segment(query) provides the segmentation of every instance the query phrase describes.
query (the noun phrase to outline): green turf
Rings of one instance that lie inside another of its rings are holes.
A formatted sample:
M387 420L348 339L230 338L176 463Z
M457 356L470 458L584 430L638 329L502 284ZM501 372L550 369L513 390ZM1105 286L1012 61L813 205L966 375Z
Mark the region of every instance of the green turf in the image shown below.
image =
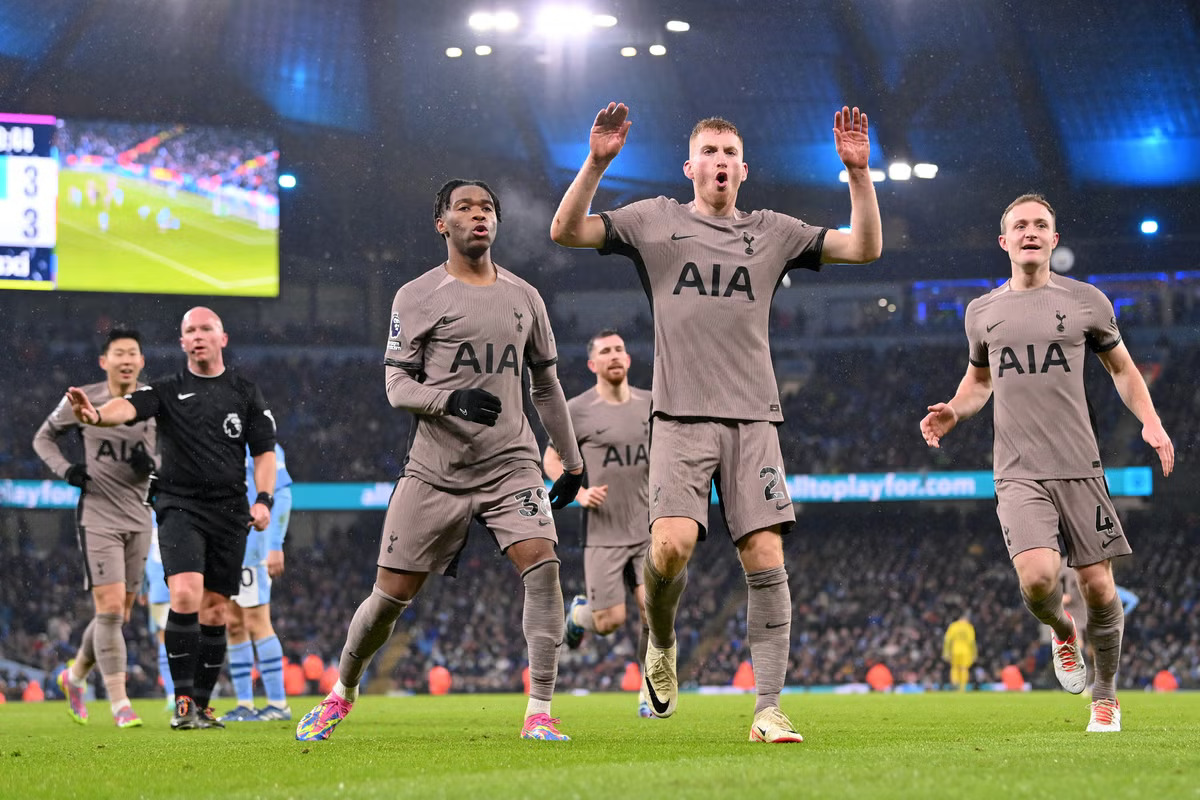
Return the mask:
M568 743L521 741L517 735L525 699L514 695L463 695L392 698L365 696L329 742L295 742L294 723L239 723L224 731L170 731L159 700L135 704L148 725L140 729L115 730L103 702L91 704L92 723L82 728L68 719L63 701L0 706L0 794L7 798L121 798L154 797L233 798L519 798L817 798L1200 798L1200 694L1125 694L1123 733L1086 735L1087 700L1057 692L1024 694L983 693L882 696L788 695L783 704L807 740L804 744L771 746L746 742L753 700L744 696L682 696L676 716L668 720L638 720L633 696L612 694L557 698L554 711L574 740ZM316 699L292 698L298 718Z
M139 179L121 178L117 180L125 195L122 206L109 206L109 231L102 231L97 221L102 205L73 205L69 199L69 188L84 190L88 181L93 181L103 193L108 178L107 174L64 170L60 172L57 233L58 289L67 290L215 295L278 296L278 236L275 230L260 230L253 223L230 216L213 216L210 200L181 191L170 199L164 188ZM160 232L154 216L166 205L181 222L180 229ZM137 210L144 205L152 210L147 219L141 219Z

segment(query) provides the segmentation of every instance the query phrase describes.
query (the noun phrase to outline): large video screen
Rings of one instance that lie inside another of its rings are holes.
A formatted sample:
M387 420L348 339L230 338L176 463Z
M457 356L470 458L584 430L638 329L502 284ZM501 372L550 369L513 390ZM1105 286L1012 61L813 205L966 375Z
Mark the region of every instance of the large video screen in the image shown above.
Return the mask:
M207 295L278 296L279 286L279 250L278 153L273 138L264 132L210 126L59 119L48 115L0 114L0 288Z

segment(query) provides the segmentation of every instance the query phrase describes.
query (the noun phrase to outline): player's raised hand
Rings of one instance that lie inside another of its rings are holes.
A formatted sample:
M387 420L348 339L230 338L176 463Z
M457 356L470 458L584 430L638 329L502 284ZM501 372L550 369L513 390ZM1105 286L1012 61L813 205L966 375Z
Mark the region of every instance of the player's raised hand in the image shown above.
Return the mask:
M854 168L868 168L870 150L867 113L863 113L856 107L852 109L844 106L842 110L835 113L833 128L837 153L845 166L849 169Z
M85 424L94 424L99 421L99 415L92 403L82 389L75 387L70 387L66 393L66 398L72 407L72 411L78 422Z
M1164 478L1169 476L1173 470L1175 459L1174 446L1162 425L1160 420L1155 419L1143 425L1142 436L1145 442L1155 449L1160 459Z
M920 423L921 434L929 447L940 448L940 439L951 431L956 425L958 421L958 415L948 403L936 403L927 407L929 412Z
M629 109L622 103L611 102L599 112L591 130L589 142L591 157L597 161L606 164L614 159L624 145L628 131L632 123L628 118Z

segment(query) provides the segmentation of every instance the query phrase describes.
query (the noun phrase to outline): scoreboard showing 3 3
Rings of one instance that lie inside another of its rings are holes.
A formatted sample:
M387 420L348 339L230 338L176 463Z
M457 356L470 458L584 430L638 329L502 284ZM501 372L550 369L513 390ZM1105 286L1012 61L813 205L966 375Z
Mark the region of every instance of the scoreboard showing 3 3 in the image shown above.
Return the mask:
M0 283L6 288L54 289L56 274L54 252L57 236L58 164L52 153L52 140L57 126L54 116L0 113Z

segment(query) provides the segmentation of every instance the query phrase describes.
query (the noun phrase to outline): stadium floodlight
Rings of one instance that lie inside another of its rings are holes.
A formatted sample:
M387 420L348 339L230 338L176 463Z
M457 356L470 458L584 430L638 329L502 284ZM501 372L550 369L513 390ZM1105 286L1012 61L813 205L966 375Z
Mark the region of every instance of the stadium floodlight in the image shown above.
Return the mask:
M658 44L649 46L648 50L651 55L657 56L661 56L665 55L667 51L665 46Z
M504 32L515 30L519 25L519 18L517 14L511 11L497 11L493 16L493 22L496 30Z
M886 175L884 171L879 169L870 169L870 175L872 182L882 182L886 180Z
M633 57L637 55L637 49L631 46L627 46L620 49L620 54L625 57Z
M492 49L490 45L478 45L474 48L474 52L479 56L486 56L492 54Z
M485 31L493 29L496 25L496 20L494 15L489 12L475 12L470 15L468 19L468 26L474 30Z
M918 178L925 179L931 179L935 177L938 171L938 167L936 164L924 163L918 163L913 166L913 175Z
M685 21L677 20L669 20L665 26L668 31L677 32L685 32L690 30L690 24Z
M458 47L448 47L445 52L446 56L450 58L460 58L463 54L463 50Z
M291 189L295 187L297 182L295 176L291 174L286 173L278 175L278 185L283 189Z
M546 37L558 38L586 34L593 27L593 15L585 9L576 7L558 6L548 6L539 12L535 25L537 32Z
M900 181L905 181L910 179L912 175L912 168L908 163L897 161L888 166L888 177L893 180Z
M1144 234L1149 235L1156 234L1159 229L1159 225L1157 221L1153 219L1145 219L1140 224L1140 231Z
M594 27L601 28L607 28L614 27L618 22L617 18L610 14L597 14L592 16L591 23Z

